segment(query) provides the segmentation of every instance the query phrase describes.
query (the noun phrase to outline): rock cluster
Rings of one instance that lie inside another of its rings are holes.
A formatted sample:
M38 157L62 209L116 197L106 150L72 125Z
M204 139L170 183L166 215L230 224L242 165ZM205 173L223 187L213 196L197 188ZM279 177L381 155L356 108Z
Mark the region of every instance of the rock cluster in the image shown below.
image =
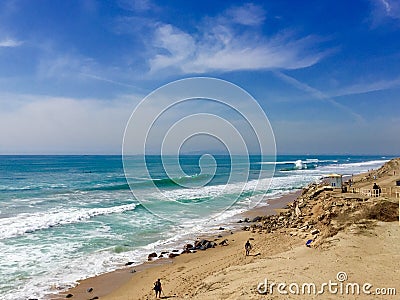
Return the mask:
M282 229L286 230L292 235L310 239L321 242L324 238L332 236L353 224L361 223L366 220L395 221L398 217L398 205L389 201L382 199L370 198L363 195L355 194L344 194L337 190L334 190L329 186L314 183L303 189L301 196L292 203L288 205L277 215L273 215L255 218L250 226L243 226L243 230L262 233L264 232L269 233Z
M194 253L198 250L206 250L210 248L213 248L217 246L216 242L205 239L200 239L202 240L197 240L192 244L185 244L182 251L178 250L166 251L161 252L158 256L156 252L154 252L149 254L148 257L148 261L151 261L158 258L173 258L178 256L182 254L190 253ZM225 240L220 243L220 245L228 245L227 240ZM133 264L133 262L127 262L124 266L128 266Z

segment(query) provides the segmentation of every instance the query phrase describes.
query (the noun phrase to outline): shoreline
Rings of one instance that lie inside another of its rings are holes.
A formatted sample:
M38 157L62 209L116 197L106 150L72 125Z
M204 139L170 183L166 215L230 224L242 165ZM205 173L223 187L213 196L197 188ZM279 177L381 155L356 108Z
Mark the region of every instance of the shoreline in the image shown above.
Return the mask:
M181 259L181 255L174 258L160 258L150 261L145 262L129 267L122 267L113 271L79 280L77 285L64 291L57 293L48 295L45 299L54 300L58 300L65 299L68 294L72 294L72 299L84 300L88 299L88 290L91 289L97 291L93 297L99 297L99 299L103 299L126 284L136 275L151 268L155 268L174 263L175 260ZM274 198L264 198L263 202L268 204L255 207L251 209L231 217L237 220L233 223L220 224L226 228L215 234L207 234L192 237L193 241L203 238L208 239L224 239L225 237L234 238L236 234L242 232L241 227L252 224L251 220L257 217L274 215L279 213L280 210L285 208L288 204L293 202L301 193L303 189L298 189ZM191 256L198 254L195 256L201 255L210 251L215 250L211 248L204 251L188 254ZM249 222L244 221L248 218ZM236 228L229 229L233 226ZM243 221L240 225L239 221ZM168 251L172 252L172 248Z
M145 300L154 298L153 284L159 277L163 285L164 298L189 299L265 299L265 295L260 294L256 284L262 282L264 278L274 278L274 282L303 282L311 279L318 284L334 279L336 275L343 271L347 272L353 282L368 282L386 288L394 288L399 294L400 288L397 281L400 267L400 246L397 242L400 238L398 198L367 195L360 193L344 192L322 184L311 183L304 188L277 198L268 199L269 205L255 208L237 215L242 221L235 226L235 232L231 232L232 221L224 230L208 235L210 242L217 242L217 247L189 254L182 254L172 259L161 259L130 268L126 268L80 281L79 285L49 299L65 299L70 292L72 299L132 300L141 299ZM400 174L400 159L398 158L376 170L354 176L351 187L371 186L376 182L384 188L396 184L395 174ZM249 257L244 254L244 243L249 240L253 246ZM324 295L324 299L341 299L340 295ZM292 299L286 295L275 295L272 299ZM225 238L229 245L225 246L219 244ZM137 272L131 273L132 268ZM293 299L299 298L296 294Z

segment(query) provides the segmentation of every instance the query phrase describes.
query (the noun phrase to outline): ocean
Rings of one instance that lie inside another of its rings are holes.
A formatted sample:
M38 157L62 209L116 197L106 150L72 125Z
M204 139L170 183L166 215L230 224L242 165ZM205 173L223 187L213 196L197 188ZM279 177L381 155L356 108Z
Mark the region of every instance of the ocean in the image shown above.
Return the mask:
M392 157L372 156L332 156L314 155L278 156L275 162L272 158L256 156L233 158L221 155L199 160L200 156L193 155L181 156L178 161L171 157L145 156L147 170L143 170L140 156L125 157L124 162L120 156L0 156L0 299L9 300L35 298L42 299L47 295L75 285L78 280L121 268L128 261L139 264L145 261L149 253L178 247L200 235L216 232L221 224L234 224L238 219L237 215L255 205L268 205L262 198L275 198L303 187L312 182L318 181L325 175L333 172L348 175L356 174L378 168Z

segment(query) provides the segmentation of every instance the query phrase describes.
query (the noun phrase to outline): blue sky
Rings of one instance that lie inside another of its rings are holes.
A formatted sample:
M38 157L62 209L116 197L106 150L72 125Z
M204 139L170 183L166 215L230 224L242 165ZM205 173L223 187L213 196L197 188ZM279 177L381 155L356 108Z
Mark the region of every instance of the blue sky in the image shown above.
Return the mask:
M400 154L400 2L391 0L334 1L170 1L122 0L118 1L2 0L0 6L0 154L51 153L120 153L124 128L132 111L142 98L155 89L174 80L195 76L209 76L227 80L247 90L259 103L270 120L276 138L278 153L331 154Z

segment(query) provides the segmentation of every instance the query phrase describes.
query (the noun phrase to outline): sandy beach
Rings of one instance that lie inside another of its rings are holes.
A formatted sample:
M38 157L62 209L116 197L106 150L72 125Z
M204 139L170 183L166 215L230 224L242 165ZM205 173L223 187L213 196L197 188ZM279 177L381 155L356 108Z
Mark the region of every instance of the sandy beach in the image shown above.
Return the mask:
M311 185L299 193L293 194L279 199L271 200L271 205L240 216L251 218L262 215L270 215L255 222L241 224L245 229L233 233L229 230L221 230L222 237L214 236L207 238L217 244L226 239L228 244L189 254L182 254L172 259L162 259L81 281L78 286L50 299L65 299L68 295L72 299L154 299L153 282L160 277L163 287L162 298L185 299L303 299L307 298L334 299L398 299L400 271L400 235L398 197L390 195L373 197L358 193L346 193L328 188L322 185ZM379 170L353 177L352 187L371 187L374 182L384 187L394 187L397 178L395 174L400 174L400 160L387 164ZM249 256L245 256L244 245L247 240L253 245ZM316 286L310 290L311 295L307 294L310 284ZM310 248L305 245L309 240ZM306 284L304 292L302 284ZM271 216L274 211L279 213Z

